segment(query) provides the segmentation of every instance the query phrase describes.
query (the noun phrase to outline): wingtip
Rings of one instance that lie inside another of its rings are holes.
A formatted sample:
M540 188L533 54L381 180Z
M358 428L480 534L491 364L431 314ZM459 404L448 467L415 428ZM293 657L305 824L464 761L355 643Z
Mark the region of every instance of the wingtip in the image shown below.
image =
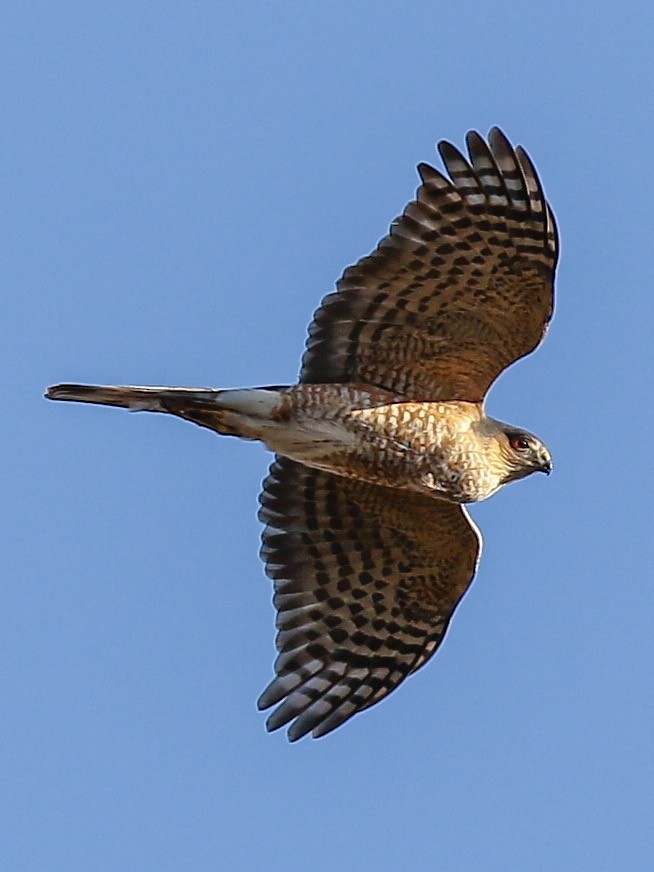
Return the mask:
M429 164L425 162L419 162L416 167L417 172L424 184L438 175L436 170Z
M500 138L508 142L508 138L505 133L503 129L498 125L493 125L489 130L488 136L489 142L493 138Z
M476 129L472 129L466 132L465 139L469 154L474 149L479 147L480 142L482 146L486 144L483 137Z
M448 140L442 139L437 144L437 150L443 161L447 165L448 161L461 161L466 162L465 158L457 147Z
M308 730L302 731L294 731L293 727L290 727L287 731L286 735L289 743L293 744L297 742L301 739L307 734Z

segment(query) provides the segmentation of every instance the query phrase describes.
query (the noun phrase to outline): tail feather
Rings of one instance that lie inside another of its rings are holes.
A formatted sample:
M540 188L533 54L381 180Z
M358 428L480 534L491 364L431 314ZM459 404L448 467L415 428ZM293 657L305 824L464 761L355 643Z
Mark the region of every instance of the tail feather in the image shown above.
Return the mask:
M193 401L204 403L213 403L222 391L209 389L144 386L112 386L69 384L60 384L47 388L45 397L52 400L71 401L120 407L138 411L148 411L171 412L170 405Z
M223 435L232 435L248 439L260 439L262 434L261 426L263 422L272 420L284 401L280 389L218 389L144 386L110 386L67 384L60 384L48 388L44 397L54 400L79 402L119 407L135 411L151 411L171 414L215 431Z

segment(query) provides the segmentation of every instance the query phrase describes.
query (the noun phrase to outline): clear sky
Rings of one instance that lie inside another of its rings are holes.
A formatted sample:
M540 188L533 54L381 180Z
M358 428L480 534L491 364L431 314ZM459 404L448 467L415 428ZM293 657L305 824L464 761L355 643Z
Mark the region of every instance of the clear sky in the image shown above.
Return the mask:
M134 872L231 869L330 872L334 870L639 870L652 868L654 594L652 566L652 182L654 13L650 2L599 3L279 2L8 2L2 12L2 357L3 363L0 684L0 868L9 872ZM436 659L389 698L325 739L289 745L283 732L268 736L254 700L270 679L274 653L271 590L258 558L257 493L269 459L261 447L238 443L165 417L45 402L42 389L58 381L240 386L294 381L311 313L348 263L369 252L416 189L418 161L437 161L434 142L495 124L530 150L554 207L563 237L556 318L544 347L504 375L489 399L489 413L537 432L554 452L555 475L521 481L472 511L487 543L481 569Z

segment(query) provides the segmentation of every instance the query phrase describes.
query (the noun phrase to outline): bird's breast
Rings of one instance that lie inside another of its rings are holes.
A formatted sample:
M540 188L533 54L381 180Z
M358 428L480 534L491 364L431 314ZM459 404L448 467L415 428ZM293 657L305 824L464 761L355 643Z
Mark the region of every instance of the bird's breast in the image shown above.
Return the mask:
M474 425L482 413L476 404L460 402L405 402L385 392L367 390L345 385L300 385L291 389L291 416L270 447L306 464L347 476L388 486L420 491L457 503L477 501L486 497L494 488L492 474L485 461L483 447Z

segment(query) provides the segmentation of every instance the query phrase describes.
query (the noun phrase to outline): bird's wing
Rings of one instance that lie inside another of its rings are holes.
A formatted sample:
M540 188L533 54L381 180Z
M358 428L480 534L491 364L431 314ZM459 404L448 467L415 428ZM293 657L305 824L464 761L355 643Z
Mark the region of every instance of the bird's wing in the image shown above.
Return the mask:
M553 277L558 254L557 233L554 218L531 160L521 147L513 148L499 128L491 129L487 143L474 131L467 134L468 160L446 141L438 146L450 178L424 163L418 166L423 185L373 253L345 271L334 292L326 297L313 317L300 374L301 381L314 383L357 382L376 385L416 400L459 399L478 403L505 367L534 350L543 338L553 310Z
M260 517L264 524L262 555L275 588L274 601L278 614L276 676L258 701L260 709L278 705L266 722L271 731L292 721L288 736L293 741L312 731L314 738L326 734L363 709L379 701L432 656L442 640L454 609L474 577L481 546L480 536L462 507L413 493L373 485L319 471L278 456L272 466L261 496Z

